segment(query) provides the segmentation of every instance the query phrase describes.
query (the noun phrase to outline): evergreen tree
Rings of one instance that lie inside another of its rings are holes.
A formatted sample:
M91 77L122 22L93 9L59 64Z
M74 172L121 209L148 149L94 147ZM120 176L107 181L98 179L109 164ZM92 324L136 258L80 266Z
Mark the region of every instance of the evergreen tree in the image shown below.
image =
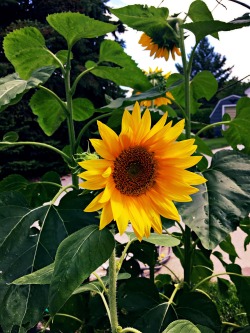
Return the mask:
M109 22L110 18L106 2L109 0L64 0L0 0L0 78L14 72L14 69L5 57L2 47L2 43L3 39L8 32L27 26L33 26L39 29L43 35L52 52L56 52L61 49L66 49L66 42L62 37L47 24L46 17L49 14L68 11L79 12L101 21ZM38 125L36 118L31 111L28 104L32 93L25 95L20 105L10 106L0 114L0 138L8 131L17 131L21 140L37 141L56 144L59 149L68 144L68 134L63 125L56 133L49 138L44 134ZM48 160L48 154L39 148L25 147L19 147L15 148L9 148L1 151L1 160L6 162L0 166L1 178L11 173L18 172L30 178L38 177L48 170L59 170L63 173L68 171L60 167L64 164L56 154L52 155L52 159ZM98 78L91 74L88 74L79 82L75 97L84 97L90 99L96 108L98 108L106 104L105 95L109 95L113 98L124 96L124 91L118 86L112 82ZM84 65L87 60L91 60L95 61L98 59L100 44L104 40L105 36L94 39L87 39L79 41L73 48L74 58L72 66L72 80L84 69ZM60 97L64 98L64 87L59 75L53 75L45 85L57 93ZM119 32L124 31L124 27L119 24ZM83 124L79 123L79 130Z

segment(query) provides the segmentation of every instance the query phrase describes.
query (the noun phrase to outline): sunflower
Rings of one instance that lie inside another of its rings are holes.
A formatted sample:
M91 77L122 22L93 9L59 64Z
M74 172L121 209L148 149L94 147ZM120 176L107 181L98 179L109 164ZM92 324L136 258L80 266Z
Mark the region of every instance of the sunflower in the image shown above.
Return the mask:
M175 59L175 55L176 53L179 57L181 54L180 50L173 42L169 41L161 46L154 42L152 38L147 35L148 34L143 33L140 38L139 43L140 44L144 47L145 47L145 50L150 50L150 56L154 56L154 58L165 58L166 62L169 58L169 57L170 52L174 61Z
M186 169L200 162L201 156L191 156L195 150L194 139L184 140L179 142L175 141L184 129L184 119L173 126L171 121L166 124L167 114L163 115L161 119L151 128L151 116L148 108L141 117L140 105L136 103L131 114L126 109L123 116L121 132L119 136L108 126L98 120L98 129L102 139L90 139L91 143L97 152L102 158L95 160L88 160L78 163L86 170L78 176L85 180L80 186L90 190L102 190L85 209L86 213L101 210L100 229L108 225L112 220L116 221L120 234L124 233L130 222L136 235L139 240L150 235L151 228L158 233L162 233L161 216L174 220L179 221L180 217L173 201L186 202L193 200L189 196L199 190L191 185L198 185L206 181L203 177Z
M153 86L155 86L163 84L165 85L171 73L171 72L164 74L163 73L162 69L161 69L157 67L153 71L150 67L148 73L146 70L145 72ZM151 107L155 106L158 107L162 105L166 105L171 104L174 99L174 98L171 92L166 92L165 97L159 97L153 100L144 100L140 102L140 105L146 107ZM140 95L140 92L135 93Z

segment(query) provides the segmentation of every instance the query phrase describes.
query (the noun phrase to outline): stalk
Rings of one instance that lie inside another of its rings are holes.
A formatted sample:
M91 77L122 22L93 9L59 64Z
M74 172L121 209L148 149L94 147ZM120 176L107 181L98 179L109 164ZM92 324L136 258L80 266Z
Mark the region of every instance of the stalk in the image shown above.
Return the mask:
M70 78L71 63L70 56L71 50L68 50L67 65L66 64L65 75L65 88L67 107L68 112L67 123L69 139L70 151L72 161L72 165L74 162L73 158L76 152L75 149L75 141L76 141L74 124L73 117L73 106L71 89ZM78 179L77 175L73 172L71 173L72 179L72 183L76 188L80 187L78 185Z
M186 129L186 139L190 139L191 135L191 124L190 101L190 80L191 66L188 64L186 55L184 39L184 33L183 28L179 25L183 22L179 21L178 27L179 29L180 43L180 47L183 66L184 78L185 105L186 117L186 123L185 121ZM190 286L191 276L191 259L192 255L191 246L191 230L187 225L185 227L184 238L184 281L186 286Z
M116 333L117 331L118 325L117 304L116 298L117 286L117 280L116 259L116 253L115 249L114 249L109 260L109 303L110 313L111 331L112 333Z

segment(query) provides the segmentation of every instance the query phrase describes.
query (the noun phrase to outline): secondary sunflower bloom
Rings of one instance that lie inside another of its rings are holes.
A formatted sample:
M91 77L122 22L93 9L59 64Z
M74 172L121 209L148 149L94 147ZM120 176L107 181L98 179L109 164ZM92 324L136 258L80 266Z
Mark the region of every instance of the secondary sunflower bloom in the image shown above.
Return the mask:
M145 72L145 73L148 77L150 82L155 86L168 81L167 80L172 72L165 73L164 75L162 69L158 69L158 67L157 66L155 70L150 69L149 67L149 72ZM165 97L159 97L153 100L145 100L140 102L140 105L146 107L158 107L162 105L165 105L172 104L172 100L174 100L174 98L171 92L166 92ZM135 94L139 94L141 92L139 92Z
M206 182L205 178L186 169L200 162L201 156L191 156L196 149L193 139L176 142L184 127L184 119L172 126L172 122L166 123L166 113L151 129L151 116L148 108L141 117L140 105L136 102L131 115L126 109L123 116L121 132L119 136L109 127L98 120L99 133L103 139L90 139L91 143L102 159L94 160L88 160L78 163L86 170L78 176L87 180L79 185L88 190L99 190L103 189L85 209L86 212L102 210L100 220L100 230L109 224L112 220L116 221L120 234L124 233L130 221L137 237L140 241L144 236L148 237L152 227L158 234L162 233L162 225L160 216L179 221L180 217L173 201L186 202L193 200L189 196L199 190L192 186Z
M175 55L176 53L179 57L181 54L180 50L173 42L169 41L163 45L159 45L155 42L154 42L152 38L147 35L148 34L143 33L140 38L139 42L145 49L150 51L150 56L154 56L154 58L165 58L166 61L168 61L169 57L170 52L174 61L175 59Z

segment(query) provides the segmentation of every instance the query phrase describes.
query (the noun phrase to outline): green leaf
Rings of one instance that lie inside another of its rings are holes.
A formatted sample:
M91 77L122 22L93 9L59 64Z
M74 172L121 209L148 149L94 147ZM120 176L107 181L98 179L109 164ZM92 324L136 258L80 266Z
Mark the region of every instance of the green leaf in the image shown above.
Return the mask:
M21 79L28 80L34 71L45 66L51 66L58 67L59 65L45 45L45 41L43 36L37 28L31 27L26 27L21 29L15 30L7 35L4 39L3 45L5 54L7 58L13 65Z
M227 140L230 145L235 149L237 149L237 145L239 144L244 145L245 148L244 148L243 152L250 154L250 142L249 138L250 118L250 98L248 97L243 97L237 102L236 109L236 117L230 122L229 127L226 131L223 131L223 135Z
M191 86L193 89L193 96L195 100L198 100L204 97L208 101L212 98L217 91L218 87L218 83L217 81L211 72L207 71L203 71L198 73L197 73L195 77L193 78L191 82Z
M191 279L193 284L195 284L213 274L213 268L214 268L212 260L210 259L210 255L209 251L204 251L204 252L198 249L195 249L192 259L192 266Z
M115 30L116 26L115 25L99 21L84 15L84 14L68 12L60 13L52 14L48 15L46 19L51 26L61 35L65 38L68 44L70 50L74 44L78 41L83 38L95 38L106 34Z
M148 238L144 237L143 238L144 241L157 245L162 246L171 247L176 246L180 244L180 240L170 235L164 234L157 234L153 233L155 234L151 234Z
M132 95L131 97L127 98L118 98L114 100L108 105L104 106L106 107L101 108L101 110L110 111L110 109L117 109L122 107L123 108L130 105L135 103L137 101L139 102L145 100L150 100L154 99L158 97L165 96L165 95L167 91L171 91L171 92L178 86L182 84L183 80L178 79L180 80L176 80L166 88L167 89L162 90L158 87L154 87L140 94L136 95Z
M158 37L162 41L163 37L171 40L177 43L176 36L169 24L167 20L168 18L169 12L168 8L161 7L157 7L157 8L153 6L149 7L146 5L131 5L116 9L110 9L110 11L120 19L123 23L136 30L145 32L150 38L153 34L155 41Z
M145 312L152 308L156 307L160 302L159 293L156 287L152 281L148 279L144 278L130 278L132 279L126 280L119 285L118 292L118 308L122 309L122 313L126 313L126 319L129 321L128 324L132 325L137 318L143 316Z
M231 241L231 237L229 234L219 245L222 250L229 255L230 260L234 263L238 255L234 246Z
M58 246L67 234L63 221L54 206L46 205L33 209L28 208L20 193L6 192L0 194L0 256L2 276L2 281L6 283L4 296L1 300L0 309L0 322L4 324L3 329L11 332L11 328L16 325L20 327L27 324L27 329L33 327L41 318L48 301L48 290L47 286L38 285L20 286L8 284L22 276L33 272L52 263Z
M32 88L34 88L43 83L45 83L52 74L55 68L54 66L46 66L34 71L31 76L27 81L23 80L15 73L7 76L0 81L0 111L2 111L8 107L9 105L13 105L17 103L21 100L22 96Z
M10 191L18 191L22 193L31 207L37 207L44 204L46 202L52 200L57 193L61 186L60 176L55 172L52 171L47 173L41 178L41 182L31 182L22 176L17 174L10 175L3 179L0 183L0 193ZM48 184L47 182L52 183L54 184Z
M19 136L17 135L19 134L13 131L9 131L11 132L6 132L8 133L4 134L3 139L3 141L11 142L15 142L18 141Z
M69 235L81 229L86 226L96 224L94 225L98 226L100 222L99 216L96 212L88 213L83 211L86 207L95 197L93 193L88 192L83 194L81 189L68 192L66 195L64 195L60 201L58 208L57 208L60 215L65 222L65 226Z
M97 292L99 293L103 291L103 287L101 285L99 281L96 280L89 283L87 283L81 286L74 291L73 294L77 294L89 291ZM119 273L117 277L117 281L129 279L131 276L130 274L126 273ZM102 277L101 279L104 283L107 286L109 282L109 278L105 276L106 277Z
M4 82L4 83L0 85L0 110L3 110L3 106L7 105L13 100L20 94L24 92L26 88L27 84L28 83L24 80L19 79L15 78L10 81Z
M40 285L46 284L50 284L52 277L54 269L54 263L51 264L40 269L32 273L21 277L13 281L12 284L18 285L35 284L42 284Z
M231 232L235 230L243 218L248 215L250 207L250 156L231 150L223 150L216 153L213 158L210 168L202 174L208 180L206 184L199 186L200 191L192 196L193 202L180 205L180 213L185 222L197 235L206 249L213 249Z
M137 65L131 57L125 53L124 49L117 43L113 41L109 40L104 40L101 44L100 53L98 66L91 70L91 73L99 77L110 80L114 82L119 85L130 87L140 91L144 91L151 88L152 86L147 77ZM114 67L99 65L106 62L111 62L118 65ZM93 62L88 62L84 65L88 68L93 67Z
M77 98L73 100L73 119L76 121L83 121L88 119L92 116L95 111L95 110L94 106L92 102L86 98Z
M250 218L249 216L247 217L240 222L240 227L247 235L244 242L244 248L245 252L247 250L247 246L250 242Z
M110 257L115 244L112 234L106 229L99 231L97 226L88 226L71 235L62 242L59 247L56 256L55 263L55 267L50 289L49 304L51 316L54 316L69 298L75 290L94 271Z
M181 320L176 320L169 324L168 327L161 333L178 333L182 332L195 333L201 333L201 331L191 322L187 320L183 320L183 319Z
M232 21L228 23L216 20L210 21L200 21L192 23L186 23L182 25L183 28L188 30L192 32L195 35L197 44L200 40L201 40L208 35L212 35L218 32L223 31L229 31L237 29L248 26L250 25L250 19L243 21L240 20L236 21Z
M209 147L205 142L205 141L200 138L201 137L195 136L195 143L197 146L197 151L201 153L203 153L209 156L213 156L213 152L212 151Z
M59 128L61 124L66 118L66 116L62 107L55 97L46 91L42 90L38 90L32 97L30 101L30 106L34 114L38 116L38 122L40 126L46 135L50 136Z
M211 329L205 326L201 325L198 324L198 325L195 326L200 330L201 333L213 333L215 332Z
M197 0L192 2L189 8L188 15L192 20L193 22L202 21L212 21L214 20L212 14L205 3L206 2L204 2L200 0ZM213 36L214 37L218 39L219 39L218 33L214 33ZM213 22L210 23L213 24Z
M230 277L231 281L235 284L237 291L237 295L247 314L248 322L250 319L250 298L245 296L250 294L250 276L240 276L230 275ZM240 266L235 264L230 264L226 266L226 271L228 272L232 272L240 275L242 274Z
M178 302L178 306L176 309L178 317L191 321L195 325L199 324L212 329L216 333L221 333L221 321L215 305L213 301L203 293L193 292L189 293L183 293L179 298Z
M133 327L144 333L159 333L171 322L176 319L176 315L173 309L170 305L169 303L162 303L155 306L147 311L134 323Z

